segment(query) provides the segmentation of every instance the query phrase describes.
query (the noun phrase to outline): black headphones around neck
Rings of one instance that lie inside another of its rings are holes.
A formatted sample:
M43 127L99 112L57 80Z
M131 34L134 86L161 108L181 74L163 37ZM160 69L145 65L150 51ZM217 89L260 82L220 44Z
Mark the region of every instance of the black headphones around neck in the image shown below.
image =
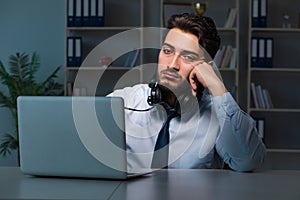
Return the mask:
M158 104L162 102L162 96L160 88L158 82L151 82L147 85L151 88L150 95L148 97L147 101L150 106L152 106L156 104Z
M148 85L151 89L150 94L147 99L147 101L150 106L154 106L156 104L162 104L164 103L162 98L161 87L162 87L157 81L153 81L148 84ZM188 104L190 102L191 96L184 94L178 97L177 98L177 103L184 105ZM198 81L196 81L197 87L197 98L199 101L202 97L202 96L204 89L203 85Z
M160 104L163 106L170 106L165 102L163 101L160 87L163 87L156 81L157 82L152 81L147 85L151 88L150 93L150 94L147 99L147 103L152 107L145 109L139 109L127 107L125 107L125 109L133 111L145 112L150 110L154 108L154 105L159 104ZM176 101L175 109L178 111L180 111L180 106L184 106L189 105L190 102L193 103L193 101L190 101L191 97L192 96L185 95L183 94L177 98L177 103ZM197 91L197 96L198 102L201 98L204 90L204 88L201 83L196 83L198 84Z

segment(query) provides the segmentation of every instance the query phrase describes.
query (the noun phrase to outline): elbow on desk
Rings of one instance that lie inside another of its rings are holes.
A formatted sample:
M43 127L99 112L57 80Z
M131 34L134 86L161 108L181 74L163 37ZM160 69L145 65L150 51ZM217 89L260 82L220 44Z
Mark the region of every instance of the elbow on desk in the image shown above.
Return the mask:
M226 160L226 156L224 160L227 163L232 170L242 172L252 172L260 168L261 168L262 165L264 161L266 154L266 149L264 145L260 145L256 148L258 148L250 157L242 158L233 158L229 156L228 156Z

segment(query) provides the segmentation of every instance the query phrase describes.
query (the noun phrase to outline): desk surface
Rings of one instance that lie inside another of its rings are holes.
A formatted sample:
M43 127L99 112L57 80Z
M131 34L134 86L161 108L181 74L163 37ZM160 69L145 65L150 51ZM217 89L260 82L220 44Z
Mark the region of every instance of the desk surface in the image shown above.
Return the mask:
M123 181L114 181L94 179L52 178L44 178L27 176L22 174L19 168L15 167L0 167L0 199L114 199L145 200L149 199L153 200L182 199L203 199L207 200L214 199L248 200L270 199L275 200L279 199L300 200L300 171L266 171L251 173L242 173L226 170L165 170L157 171L150 175L129 180Z

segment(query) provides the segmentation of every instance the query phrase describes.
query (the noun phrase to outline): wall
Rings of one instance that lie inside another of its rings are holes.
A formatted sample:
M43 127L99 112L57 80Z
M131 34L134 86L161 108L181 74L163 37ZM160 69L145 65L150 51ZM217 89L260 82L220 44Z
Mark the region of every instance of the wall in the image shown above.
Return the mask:
M64 38L65 32L64 28L65 24L65 19L64 15L65 9L65 1L61 0L0 0L0 52L0 59L6 67L7 65L8 57L17 52L22 52L31 53L35 51L40 55L41 63L41 68L38 74L38 80L42 80L58 66L63 66L64 62ZM14 132L14 125L9 111L5 108L0 108L0 141L3 133ZM0 156L0 166L10 166L17 165L17 155L15 152L10 156L4 158ZM64 74L63 67L59 73L59 82L63 83ZM3 89L3 85L0 85L0 89Z

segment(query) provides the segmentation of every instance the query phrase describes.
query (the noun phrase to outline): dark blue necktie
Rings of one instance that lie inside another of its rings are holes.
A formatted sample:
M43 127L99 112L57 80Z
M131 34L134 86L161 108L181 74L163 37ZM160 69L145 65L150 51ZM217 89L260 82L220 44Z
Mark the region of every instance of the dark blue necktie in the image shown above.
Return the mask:
M166 107L168 108L165 108L167 112L167 117L166 121L163 126L158 135L158 137L156 143L152 160L151 168L167 168L168 166L168 162L169 148L168 143L169 145L169 126L171 119L172 119L177 116L179 116L175 109L173 109Z

